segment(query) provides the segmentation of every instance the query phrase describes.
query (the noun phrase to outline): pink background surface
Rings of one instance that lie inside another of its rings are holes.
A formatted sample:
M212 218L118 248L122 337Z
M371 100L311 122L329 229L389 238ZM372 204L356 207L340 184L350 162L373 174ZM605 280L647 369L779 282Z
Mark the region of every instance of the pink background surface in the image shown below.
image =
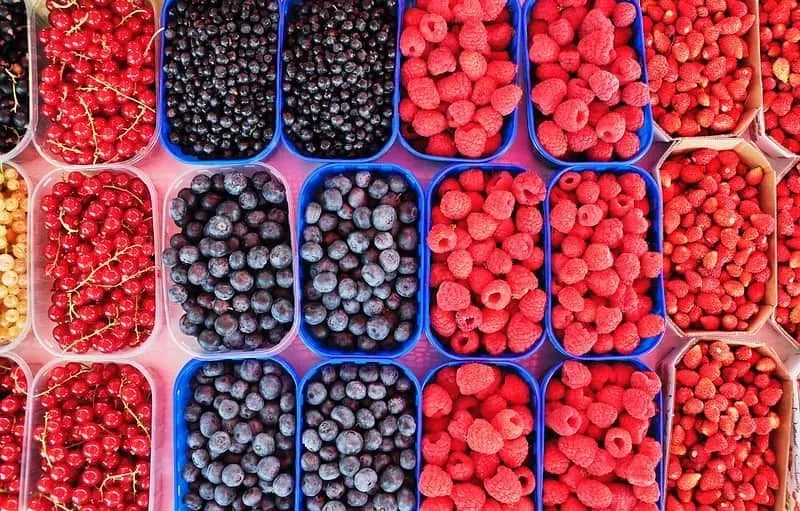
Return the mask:
M190 357L173 342L165 326L161 325L155 337L149 340L141 355L134 358L150 371L156 383L156 396L153 470L156 480L156 501L150 509L161 511L173 509L172 424L172 386L177 373ZM136 165L154 182L158 195L154 205L157 215L163 211L164 194L174 180L191 166L179 163L157 145L155 150ZM516 164L537 171L545 180L553 171L536 158L526 130L524 106L520 110L520 128L511 149L496 161ZM291 194L296 198L304 178L318 165L299 160L280 144L278 149L265 161L279 170L290 183ZM414 158L396 141L390 151L378 161L400 165L413 171L425 186L432 176L444 166ZM445 359L423 337L413 351L401 359L421 380L429 369ZM38 343L32 331L14 351L28 362L35 374L41 366L54 358ZM287 359L301 377L319 358L305 347L296 336L281 356ZM52 168L31 146L15 159L28 174L34 186ZM543 374L560 357L546 340L536 353L520 363L540 379ZM774 346L784 360L797 351L768 323L756 336L758 340ZM681 340L669 330L662 344L644 359L654 368L669 350L681 344ZM669 146L664 143L656 143L639 165L652 173L658 159ZM780 171L790 163L786 160L774 162L776 171ZM36 220L36 204L29 206ZM43 309L32 312L36 314L46 314ZM161 219L162 225L169 220Z

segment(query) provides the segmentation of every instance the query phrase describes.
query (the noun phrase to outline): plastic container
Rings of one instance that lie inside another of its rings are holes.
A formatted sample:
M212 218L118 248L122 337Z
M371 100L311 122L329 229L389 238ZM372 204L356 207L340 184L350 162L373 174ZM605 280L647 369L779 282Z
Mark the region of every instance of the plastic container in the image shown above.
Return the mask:
M39 89L38 74L48 63L39 42L40 31L49 26L46 2L38 0L28 0L32 3L29 36L29 49L31 62L30 71L32 88L30 92L31 100L31 130L33 143L40 155L53 167L61 167L68 166L80 168L88 168L100 166L107 167L113 164L100 162L88 165L69 164L49 152L46 147L46 128L50 125L48 121L38 113L43 103L38 93ZM119 166L133 165L140 161L152 151L156 144L158 137L160 119L156 109L156 122L154 132L148 143L142 147L131 158L112 163ZM160 29L158 16L159 10L156 0L147 0L153 9L154 34L158 34ZM154 65L160 67L159 59L161 38L156 35L153 39ZM155 92L157 97L162 93L157 79L155 83L156 88Z
M542 333L530 348L525 352L517 354L510 352L495 356L486 353L466 355L456 354L442 341L432 327L430 320L430 310L432 305L431 290L429 286L431 269L431 253L426 244L424 255L424 271L423 280L426 284L424 288L424 299L425 329L426 337L437 350L450 359L463 360L480 360L493 363L498 360L510 361L525 358L531 355L542 345L546 329L544 323L542 326ZM511 164L498 163L478 165L472 164L460 164L444 168L432 178L427 188L426 205L424 212L424 235L422 239L426 238L432 227L431 211L436 203L436 195L441 184L445 179L471 169L479 169L486 173L507 171L513 175L528 171L523 167ZM548 251L544 248L545 265L536 273L541 287L547 266ZM542 210L543 224L543 237L540 243L544 244L544 233L548 231L549 220ZM549 322L549 315L545 314L543 323Z
M25 3L27 22L28 68L28 122L24 133L15 146L9 151L5 153L0 153L0 161L8 161L12 160L22 153L27 147L33 138L36 119L36 98L38 94L37 84L33 70L36 66L35 49L36 40L33 36L34 28L34 16L32 7L30 2L26 0Z
M300 191L297 210L297 237L300 238L306 226L304 213L307 206L313 199L314 195L323 185L324 179L329 175L342 173L349 174L361 171L368 171L378 175L400 175L409 183L410 187L417 195L417 207L420 212L425 211L424 193L421 185L413 173L399 166L390 164L359 164L341 163L324 165L314 170L305 180ZM312 335L301 315L299 319L299 335L307 347L322 357L396 358L405 355L416 345L420 337L426 317L424 313L424 297L423 284L425 280L422 267L425 233L423 229L423 221L420 216L418 224L419 245L417 251L419 262L419 274L420 284L416 296L418 308L422 313L417 315L415 329L408 341L396 350L380 350L373 352L366 352L362 350L344 351L326 346ZM302 310L304 299L305 263L300 261L297 276L300 305L297 310Z
M178 373L173 388L173 407L172 411L173 431L173 439L172 443L173 451L174 505L173 510L178 511L189 511L188 507L183 503L185 496L188 492L189 486L182 476L182 468L188 463L186 441L189 431L183 416L184 410L188 405L193 394L192 379L207 361L194 359L187 362ZM294 382L297 396L298 382L297 374L287 362L278 357L254 357L254 359L265 361L269 360L281 366ZM296 509L300 487L299 482L295 479L295 504L294 509ZM300 407L296 406L296 412L298 428L301 423ZM299 442L299 429L296 429L297 444ZM294 464L298 465L296 455ZM227 362L234 362L238 360L227 360Z
M536 476L536 487L531 497L537 510L541 511L541 474L544 458L544 420L542 401L543 393L540 393L540 388L533 376L527 370L512 362L500 361L483 361L482 363L501 368L505 372L510 372L519 376L527 383L531 391L531 397L533 409L534 427L533 433L527 436L530 442L532 436L531 457L527 465ZM440 370L446 367L459 367L465 364L465 361L447 361L435 367L427 374L422 383L423 391L427 386L433 380ZM423 463L422 455L418 455L418 470L420 470ZM421 503L422 495L417 491L418 503ZM423 418L421 424L426 420Z
M25 412L25 423L21 449L20 470L19 476L20 482L20 493L18 499L20 511L26 509L23 505L25 494L24 482L28 463L27 454L30 448L30 428L29 422L32 401L33 377L30 367L22 358L11 352L0 355L0 365L5 365L5 359L20 367L26 378L26 387L22 390L26 393Z
M53 359L42 367L35 376L31 387L26 424L26 434L27 446L24 456L26 469L22 481L23 497L20 509L27 510L29 501L36 491L36 481L40 474L39 463L41 457L34 438L34 429L41 424L44 412L38 397L43 391L47 390L47 377L54 368L75 362L90 366L96 363L131 366L143 376L149 386L151 394L151 406L153 411L149 431L151 441L149 491L148 509L152 511L156 510L156 478L159 471L158 459L155 438L158 434L156 424L161 410L156 388L153 378L149 371L136 361L130 360L123 362L101 361L93 359L74 360L70 361Z
M304 449L302 442L302 436L305 429L304 419L305 397L306 386L316 377L323 367L331 365L336 366L346 364L364 365L368 364L381 365L390 365L398 368L412 383L414 387L417 424L415 450L417 461L415 476L416 481L419 482L420 468L422 462L421 447L422 415L422 394L420 385L418 380L411 370L395 360L379 359L367 359L359 357L354 357L350 359L337 359L321 362L310 368L300 383L298 398L298 418L297 441L295 450L296 462L296 477L295 475L297 501L296 511L306 510L305 503L306 496L302 494L301 483L303 473L300 462ZM419 493L417 489L417 508L419 508ZM414 487L418 487L415 482Z
M30 330L32 323L32 318L35 313L33 291L33 251L32 249L35 244L33 241L33 208L35 203L33 199L34 190L27 172L18 164L9 162L5 163L0 162L0 170L6 165L16 169L24 181L27 189L28 204L27 221L27 234L28 238L27 259L27 277L28 281L27 296L28 301L27 320L20 333L17 338L4 345L0 345L0 355L17 348L27 336Z
M234 165L254 163L264 159L275 150L281 138L282 124L281 114L282 98L281 82L282 70L282 60L281 56L283 39L283 27L284 17L283 8L279 7L279 15L276 72L275 88L277 88L276 95L274 134L272 138L262 151L253 156L244 158L218 159L202 159L190 154L185 153L180 147L169 140L171 126L166 116L167 89L165 85L166 78L164 70L166 40L164 31L158 36L160 43L158 55L157 81L159 90L157 119L158 117L157 135L166 151L179 161L183 163L208 166L223 165ZM167 27L169 10L177 0L165 0L160 13L161 27Z
M400 26L402 15L404 11L404 0L397 0L397 22L395 67L394 84L392 129L384 145L375 154L358 158L349 159L313 156L305 154L291 141L285 132L281 120L281 137L285 146L289 152L302 160L319 163L363 163L373 161L385 155L394 143L399 131L399 121L398 106L400 99ZM281 32L280 36L281 48L289 25L289 20L293 7L309 0L286 0L281 3ZM279 75L279 91L280 97L279 118L282 114L283 108L283 75L282 71ZM281 62L283 55L279 55Z
M669 447L664 431L665 425L664 417L666 413L664 407L663 390L654 399L657 410L657 414L651 419L651 423L648 433L648 437L653 438L662 444L662 449ZM663 457L656 468L656 478L658 482L660 493L658 505L658 509L664 509L666 486L666 469ZM551 380L562 368L564 361L562 361L548 371L542 380L541 395L546 397L548 386ZM546 402L543 398L542 412L537 426L541 432L541 452L543 453L546 447L547 434L545 432L545 412ZM537 465L537 492L538 502L542 502L543 486L545 475L543 462ZM643 362L635 359L616 362L630 365L641 371L652 371L652 369ZM669 420L665 423L669 425Z
M411 142L404 136L398 127L398 134L401 144L413 155L425 160L452 164L460 162L467 163L475 163L488 162L504 154L514 142L517 132L519 112L521 108L521 102L526 100L524 96L520 103L509 116L505 116L501 132L502 141L498 149L492 154L475 158L469 158L460 156L446 157L427 154L414 148ZM512 0L507 3L510 16L509 22L516 31L510 42L509 56L518 67L516 78L512 83L523 87L520 61L522 57L521 40L523 28L522 15L522 8L519 2ZM413 0L409 0L406 5L409 8L415 7L417 2ZM399 90L402 86L398 81L398 98L395 105L399 105L400 98ZM400 32L403 28L403 22L401 17ZM398 77L400 67L398 64Z
M537 111L530 98L531 92L537 81L532 74L532 67L529 59L525 57L526 92L522 98L528 98L528 114L527 119L529 136L539 155L549 163L558 167L563 167L575 165L604 167L610 164L633 164L644 156L651 147L654 136L652 107L649 103L643 108L644 122L642 126L637 132L640 142L640 149L631 159L610 162L574 161L564 160L551 155L542 145L536 133ZM645 59L645 42L643 30L643 17L639 1L617 0L630 2L636 8L636 16L633 26L633 35L632 44L638 55L638 62L641 68L641 82L649 84ZM528 29L535 0L531 0L526 4L524 18L523 38L525 49L529 47Z
M156 191L149 177L137 168L120 165L88 167L72 166L53 169L40 180L33 193L29 208L33 217L32 234L29 241L34 249L29 251L29 258L33 259L29 284L32 289L32 323L35 336L43 347L53 356L71 359L84 359L89 357L94 361L114 361L124 358L137 356L157 337L163 321L163 308L159 302L158 290L161 286L161 274L155 269L155 294L156 310L154 327L148 337L139 346L110 353L102 353L95 351L84 353L72 353L63 350L52 336L53 321L48 318L48 311L51 301L51 291L52 279L46 275L43 251L47 241L46 232L39 208L43 197L51 192L53 185L59 181L67 174L73 172L80 172L86 175L95 175L105 171L125 174L140 179L148 189L153 210L153 219L154 266L157 262L161 249L159 236L160 222L157 209L158 199Z
M600 166L589 166L579 165L561 170L552 176L548 184L548 190L544 206L548 220L550 209L550 193L565 173L572 172L580 173L590 171L600 174L609 173L620 175L628 173L635 173L644 179L650 208L649 219L652 227L648 230L648 245L651 251L663 253L663 243L662 204L659 186L651 175L638 167L625 165L607 164ZM552 255L551 232L548 222L545 232L545 283L547 292L546 321L547 332L553 346L566 357L581 360L626 360L641 356L653 350L663 338L664 332L656 336L641 339L639 346L630 354L624 355L616 353L599 355L590 353L582 355L575 355L568 352L561 343L558 335L552 325L551 315L553 304L552 281ZM649 293L653 303L652 313L664 317L666 322L666 309L664 291L664 279L663 272L653 281Z
M251 351L237 350L214 352L204 351L199 345L196 338L182 333L179 327L179 319L184 314L182 308L168 299L167 291L171 283L168 268L161 263L164 282L162 287L167 329L173 341L191 357L203 360L219 360L253 358L264 358L277 354L287 347L295 335L300 316L298 303L299 295L296 278L293 292L294 316L292 326L282 340L274 346ZM195 167L182 173L170 186L165 195L163 216L164 214L163 246L168 248L170 238L181 230L171 219L169 213L169 201L175 198L180 190L189 186L194 177L201 174L208 175L237 171L249 176L258 172L266 172L276 177L284 186L286 193L290 234L290 243L293 250L292 270L294 275L298 274L297 235L294 230L295 222L295 212L294 197L289 183L277 169L264 163L255 163L247 165L206 168Z

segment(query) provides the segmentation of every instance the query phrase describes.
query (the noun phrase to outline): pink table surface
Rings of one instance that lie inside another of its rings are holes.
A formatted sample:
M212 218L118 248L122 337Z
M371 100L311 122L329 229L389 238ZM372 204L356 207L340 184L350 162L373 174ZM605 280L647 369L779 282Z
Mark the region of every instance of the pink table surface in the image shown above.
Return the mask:
M172 389L176 374L191 357L173 342L165 326L161 325L159 331L136 360L145 366L152 374L156 383L156 430L154 434L154 471L156 479L156 499L152 510L163 511L174 508L173 495ZM158 194L155 210L159 215L163 209L164 194L174 179L191 167L175 160L158 145L155 150L136 166L147 174L154 183ZM525 122L525 110L521 107L520 128L511 149L496 161L517 164L537 171L546 179L553 171L534 157L534 149L528 137ZM277 168L289 181L292 194L297 195L304 178L318 165L300 160L280 145L277 150L265 161ZM424 161L412 156L396 141L390 151L378 161L397 164L413 171L424 185L445 165ZM421 379L428 370L445 359L423 337L414 350L401 359ZM282 354L302 377L311 366L321 360L296 337ZM38 342L31 331L15 352L28 362L35 374L38 369L53 358ZM51 167L31 146L15 159L27 172L34 186ZM534 355L520 362L538 378L560 357L547 341L543 345ZM768 323L757 335L758 339L772 345L784 360L798 351ZM681 343L681 339L669 330L663 342L644 360L655 368L666 353ZM639 165L652 172L659 158L668 147L667 143L656 143ZM777 172L787 166L789 161L774 162Z

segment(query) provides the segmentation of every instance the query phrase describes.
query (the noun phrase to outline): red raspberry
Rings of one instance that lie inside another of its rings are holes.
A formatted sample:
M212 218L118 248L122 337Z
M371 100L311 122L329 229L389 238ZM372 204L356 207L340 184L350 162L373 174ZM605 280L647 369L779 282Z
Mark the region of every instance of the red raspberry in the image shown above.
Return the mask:
M453 53L448 49L442 46L435 48L428 54L427 63L427 70L432 76L436 76L456 71L457 63Z
M590 161L610 161L613 155L614 149L614 145L603 141L599 140L595 145L588 150L587 156Z
M542 492L542 503L550 508L564 504L570 496L571 492L570 488L567 485L560 481L555 479L545 479L543 483Z
M472 120L478 123L485 131L488 136L493 136L499 133L504 124L503 117L499 112L492 107L488 106L484 106L476 110Z
M616 3L612 17L613 22L616 27L625 27L631 25L635 21L636 15L636 10L633 4L626 1Z
M602 31L595 31L582 38L579 42L577 47L579 52L585 61L600 66L606 65L610 63L614 45L612 32Z
M464 192L452 190L445 193L442 197L440 204L440 208L443 214L447 218L455 220L459 220L467 217L471 210L471 202L469 196Z
M616 422L617 418L617 409L607 403L595 402L590 404L586 411L587 419L593 424L600 428L608 428Z
M401 34L400 41L400 47L402 55L409 57L419 57L424 54L426 47L426 41L419 29L415 26L407 26Z
M546 426L553 430L558 436L570 436L575 434L579 431L582 421L580 413L573 407L566 405L561 405L554 409L549 409L546 415Z
M584 468L589 466L594 459L598 446L596 441L589 436L576 434L576 435L558 437L558 448L567 458L578 466Z
M453 452L450 456L447 462L446 469L448 473L454 481L467 481L473 478L474 472L474 464L471 458L466 454L462 452Z
M583 19L580 25L580 29L579 33L581 39L594 32L614 32L614 26L606 14L601 9L595 8L589 11Z
M571 152L578 153L585 152L595 145L597 140L597 136L594 128L588 125L573 133L567 133L568 147Z
M454 314L450 311L445 311L435 305L431 309L431 324L436 332L443 336L448 337L454 334L457 328Z
M627 130L620 139L615 143L614 148L617 154L620 158L625 160L633 158L638 152L640 148L640 141L638 135Z
M581 293L575 287L567 286L562 288L557 295L558 303L566 309L572 312L580 312L584 310L585 306L584 299Z
M552 208L550 214L550 223L552 228L558 232L566 234L570 232L574 226L577 220L578 208L573 202L567 201L561 201Z
M491 104L494 109L502 115L505 116L510 115L516 108L522 96L522 91L520 87L516 85L510 84L496 89L492 94L491 99Z
M465 73L460 71L439 79L436 85L439 96L442 101L451 103L460 100L465 100L469 99L472 89L472 83Z
M610 248L603 244L592 243L586 247L585 251L582 258L585 261L588 271L597 271L604 270L613 266L615 261Z
M531 95L531 99L543 115L551 115L559 104L567 92L567 86L563 80L556 78L550 78L536 84L532 90Z
M415 78L410 80L406 88L409 97L420 109L433 109L437 108L440 102L440 96L435 83L430 78L425 77L421 78Z
M589 352L597 341L597 333L587 330L583 324L579 323L571 323L564 329L563 340L564 348L570 354L579 356Z
M648 338L661 335L665 329L665 321L662 316L655 314L647 314L638 321L637 326L639 337L644 338Z
M538 64L549 62L557 62L560 47L558 43L546 34L534 34L531 38L528 56L531 62Z
M453 486L451 497L458 511L480 511L483 507L486 501L486 496L484 490L480 487L471 483L458 483Z
M447 21L441 15L429 12L422 16L419 23L419 31L427 42L438 43L442 41L448 32Z
M455 353L462 354L471 354L477 351L480 346L480 340L476 332L472 331L468 332L457 331L450 339L450 345L453 349Z
M529 349L538 339L541 334L541 327L521 313L513 313L509 322L506 331L509 349L515 353L522 353Z
M500 503L509 504L514 504L518 502L522 495L522 487L519 479L513 470L503 466L499 466L494 476L484 481L484 486L488 494Z
M455 156L457 152L454 140L450 135L442 133L429 137L425 150L426 153L434 156L451 157Z
M514 29L509 23L495 23L487 26L488 40L490 48L499 51L505 51L510 45L515 33ZM505 7L505 2L503 2L503 6Z
M477 80L485 75L487 70L487 62L484 56L480 52L473 50L463 50L459 56L458 60L461 70L473 81Z
M451 439L448 433L442 431L423 435L421 451L425 462L441 466L445 464L451 451Z
M539 289L535 289L530 291L520 299L519 305L520 309L520 312L530 319L536 322L540 322L544 316L546 300L546 296L543 290Z
M605 448L610 455L615 458L623 458L631 452L632 446L632 441L630 433L625 429L618 427L614 427L607 430L604 437L604 444Z
M492 94L499 84L491 76L485 76L477 80L473 85L472 93L469 99L477 106L482 106L490 104Z
M586 126L589 116L588 108L582 100L578 99L568 99L560 104L554 111L553 119L556 124L565 131L572 133L576 132Z
M454 511L454 506L453 501L448 497L429 497L422 500L420 508L420 511Z
M573 361L569 360L564 362L561 372L561 380L563 384L570 388L575 389L588 386L591 381L592 376L589 367L577 361Z
M534 206L540 203L544 200L546 189L543 181L534 171L526 171L515 176L512 185L511 190L518 204L526 206Z
M454 139L457 151L467 158L475 158L479 157L483 154L486 147L487 133L480 125L474 123L470 123L456 129Z
M450 475L439 466L432 464L426 464L421 471L419 479L419 492L426 497L449 497L453 491L453 483Z
M464 309L470 304L470 295L469 291L466 287L459 283L446 281L441 284L436 294L436 303L442 310L449 311L456 311Z
M439 384L428 384L423 391L423 413L425 417L434 418L443 417L449 415L452 409L452 400L449 394Z
M488 63L486 71L486 76L491 77L498 84L508 84L512 82L516 76L517 72L517 65L511 61L505 60L495 60Z
M637 107L644 107L650 103L650 93L647 85L642 82L633 82L624 86L622 90L621 98L623 102L629 105Z
M620 114L616 112L609 112L600 118L595 129L600 139L608 143L613 144L620 140L625 133L625 118Z
M464 50L471 50L482 51L488 48L488 34L485 26L480 20L474 19L468 19L462 26L458 36L459 43Z
M490 254L486 262L486 268L496 275L503 275L509 272L512 268L513 262L510 256L503 250L499 248L495 248Z
M447 128L447 120L443 114L437 110L418 110L413 120L412 125L417 134L424 137L429 137L442 132Z
M522 465L528 459L530 451L530 446L527 439L523 436L516 439L506 441L499 453L500 458L503 464L510 468L516 468Z
M526 382L516 374L508 373L504 375L503 383L500 388L500 395L509 403L513 405L525 405L531 402L530 388Z
M400 102L398 106L398 110L401 120L408 123L412 121L415 115L418 110L417 106L408 98L403 98Z
M504 446L504 442L500 433L492 427L488 421L479 418L474 420L467 432L467 444L472 451L484 454L494 454L499 452Z
M548 33L551 38L562 47L569 45L573 41L575 33L569 21L564 18L561 18L548 25Z
M477 363L470 363L459 366L456 372L456 382L462 395L470 395L477 394L486 389L496 384L496 375L492 367L485 364Z
M577 485L577 496L581 503L590 508L604 508L610 506L612 502L612 492L606 485L601 482L586 478Z
M518 300L531 291L538 287L538 280L534 273L522 266L518 265L514 265L511 270L506 274L506 279L511 289L512 294L512 298ZM512 237L519 236L525 236L527 235L513 235Z
M453 230L446 225L441 224L433 225L427 237L428 245L433 253L445 253L455 249L457 239Z
M619 91L620 84L618 77L608 71L602 70L598 70L588 77L587 82L591 89L600 101L607 101L615 95Z
M505 440L512 440L522 435L524 430L523 419L514 410L508 409L497 412L491 420L493 427L498 431Z

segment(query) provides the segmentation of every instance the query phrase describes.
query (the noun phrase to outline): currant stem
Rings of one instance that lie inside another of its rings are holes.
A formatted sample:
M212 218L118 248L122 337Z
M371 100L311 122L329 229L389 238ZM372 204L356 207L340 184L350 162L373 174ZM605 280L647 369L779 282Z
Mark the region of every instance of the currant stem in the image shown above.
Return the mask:
M103 86L116 93L117 95L135 103L136 104L141 106L154 113L155 113L155 110L139 100L131 96L125 94L114 87L109 83L103 80L89 74L88 78L93 80Z
M48 394L57 388L89 372L89 367L84 366L78 371L64 380L64 381L57 383L41 392L34 395L34 398L38 398Z
M11 112L16 113L20 105L18 99L16 91L17 79L18 77L11 72L8 68L4 68L4 72L8 75L11 81L11 86L12 94L14 105L11 109Z
M129 251L142 246L135 243L135 245L130 245L121 250L111 257L93 269L86 278L74 287L66 292L69 293L67 294L76 292L82 287L92 281L97 272L115 262L119 261L119 258Z

